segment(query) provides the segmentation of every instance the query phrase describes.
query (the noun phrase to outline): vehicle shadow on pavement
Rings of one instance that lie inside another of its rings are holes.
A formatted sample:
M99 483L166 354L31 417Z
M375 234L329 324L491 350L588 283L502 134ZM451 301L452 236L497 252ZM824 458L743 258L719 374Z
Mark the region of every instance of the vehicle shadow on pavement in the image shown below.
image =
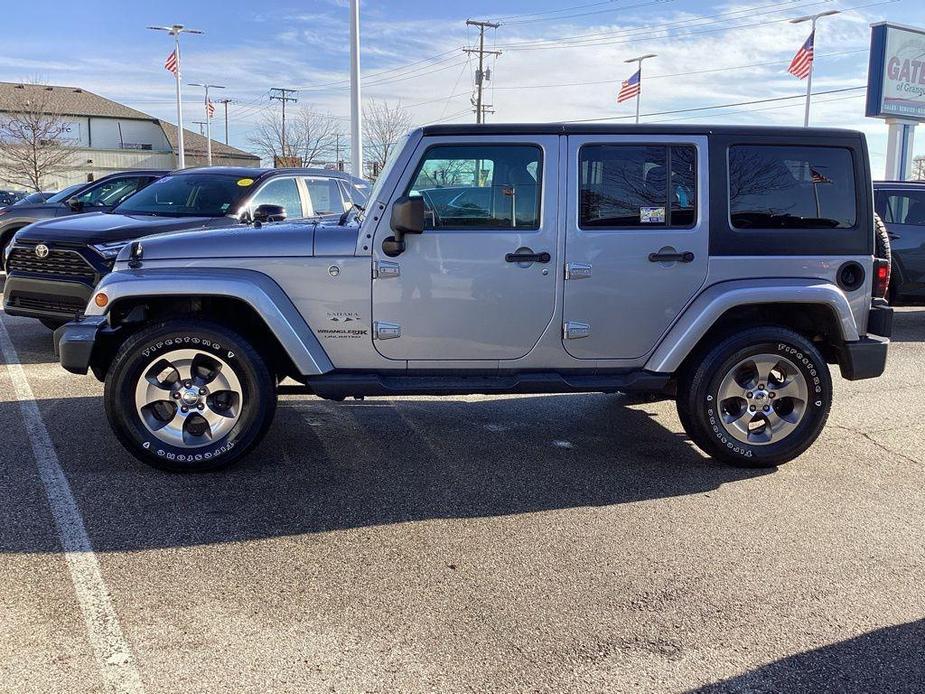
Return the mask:
M262 444L235 466L215 474L181 475L161 472L142 465L124 451L108 429L98 397L39 401L43 417L96 551L120 551L240 541L432 519L488 517L579 507L603 506L703 493L769 472L726 467L707 459L681 435L664 426L652 405L626 406L621 396L596 394L466 400L413 399L334 403L312 398L282 400L273 427ZM18 456L6 455L0 491L7 500L0 510L0 552L59 551L29 445L23 437ZM14 421L16 402L0 403L0 421ZM680 428L673 416L666 426Z
M724 694L764 692L801 692L855 694L874 692L921 692L925 681L925 652L921 649L925 640L925 619L914 622L880 629L828 646L791 656L756 669L737 677L694 690L698 694Z
M925 307L921 308L911 308L899 309L894 313L892 342L921 342L925 341Z

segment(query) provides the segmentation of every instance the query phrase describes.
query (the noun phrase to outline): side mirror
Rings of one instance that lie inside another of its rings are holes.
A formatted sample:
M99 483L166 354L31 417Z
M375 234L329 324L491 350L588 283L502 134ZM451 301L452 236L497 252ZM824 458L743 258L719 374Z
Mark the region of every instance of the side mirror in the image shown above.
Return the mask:
M66 200L66 204L71 210L76 212L82 210L84 204L76 197L72 197Z
M286 210L283 206L270 204L260 204L253 213L253 221L263 223L284 221L287 217Z
M391 215L390 227L394 234L383 241L383 252L390 257L400 255L405 249L404 235L409 234L423 234L425 227L425 206L423 197L406 195L399 198L393 203Z

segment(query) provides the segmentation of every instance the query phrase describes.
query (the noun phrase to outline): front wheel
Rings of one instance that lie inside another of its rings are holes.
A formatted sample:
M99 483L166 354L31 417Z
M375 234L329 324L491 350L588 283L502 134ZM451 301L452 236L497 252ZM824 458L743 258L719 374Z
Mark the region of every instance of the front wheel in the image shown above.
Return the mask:
M234 462L259 442L271 423L276 405L276 384L264 362L245 339L223 326L182 320L164 322L143 330L127 340L117 354L107 375L104 395L107 417L120 442L140 461L162 469L186 472L214 470Z
M693 366L679 384L678 407L680 419L691 440L713 458L732 464L749 467L774 467L800 456L818 438L828 416L832 398L832 385L828 366L815 346L800 334L782 327L769 326L750 329L726 338L710 350L699 364Z

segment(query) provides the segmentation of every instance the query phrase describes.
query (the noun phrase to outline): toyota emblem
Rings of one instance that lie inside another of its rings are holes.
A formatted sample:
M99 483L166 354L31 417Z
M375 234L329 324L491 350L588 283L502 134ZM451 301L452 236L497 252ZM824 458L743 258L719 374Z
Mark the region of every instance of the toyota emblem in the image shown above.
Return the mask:
M36 256L43 259L49 255L49 249L45 244L40 244L35 247L34 251Z

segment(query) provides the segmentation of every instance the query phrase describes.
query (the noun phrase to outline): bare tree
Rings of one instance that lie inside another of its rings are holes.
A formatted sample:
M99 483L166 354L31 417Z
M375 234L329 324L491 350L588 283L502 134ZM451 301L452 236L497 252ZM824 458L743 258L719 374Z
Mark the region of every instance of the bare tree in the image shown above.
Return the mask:
M68 173L76 167L76 151L70 140L68 132L70 125L62 116L54 110L50 88L37 84L24 84L16 89L21 90L19 98L7 106L7 110L0 114L0 181L38 191L42 190L46 179Z
M363 121L364 129L364 145L366 157L374 175L378 174L403 135L411 128L412 123L410 114L398 103L392 104L383 101L369 100L364 106Z
M249 140L260 155L271 162L280 156L300 158L305 167L333 157L339 133L337 120L330 114L317 111L309 107L303 107L288 117L286 124L286 151L283 153L283 130L281 114L277 112L268 113L260 121L256 130Z
M912 167L912 178L915 180L925 180L925 155L920 155L913 158Z

